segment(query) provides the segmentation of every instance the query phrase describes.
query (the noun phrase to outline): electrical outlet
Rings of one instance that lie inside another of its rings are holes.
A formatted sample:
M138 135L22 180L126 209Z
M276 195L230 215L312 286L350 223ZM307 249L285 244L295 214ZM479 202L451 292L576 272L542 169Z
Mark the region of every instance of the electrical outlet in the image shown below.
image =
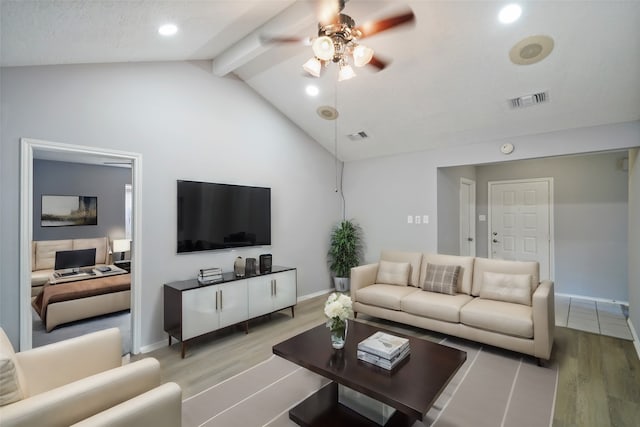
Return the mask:
M421 224L421 219L419 215L416 215L415 218L415 224Z
M423 222L424 224L428 224L429 222L429 216L427 215L423 215Z
M482 222L486 221L486 215L479 215L479 221Z
M409 224L413 224L413 217L412 215L408 215L407 219L407 223Z

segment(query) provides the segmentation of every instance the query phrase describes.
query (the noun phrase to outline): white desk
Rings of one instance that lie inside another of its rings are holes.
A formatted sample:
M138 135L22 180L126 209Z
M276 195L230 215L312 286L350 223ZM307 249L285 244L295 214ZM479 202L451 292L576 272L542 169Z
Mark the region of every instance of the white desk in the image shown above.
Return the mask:
M55 272L49 276L49 284L58 284L71 282L92 279L123 274L127 274L127 271L118 267L114 265L109 265L111 270L106 272L101 272L94 268L91 273L86 273L84 272L68 276L57 277Z

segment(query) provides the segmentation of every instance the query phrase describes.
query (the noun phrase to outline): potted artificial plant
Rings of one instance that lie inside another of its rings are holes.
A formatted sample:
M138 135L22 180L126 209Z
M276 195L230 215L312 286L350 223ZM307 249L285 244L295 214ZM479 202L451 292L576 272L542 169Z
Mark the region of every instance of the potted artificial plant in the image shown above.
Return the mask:
M359 265L362 253L361 230L359 226L350 220L344 220L333 228L330 239L330 246L328 254L328 260L330 269L334 275L334 283L336 291L344 292L349 290L349 281L351 268Z

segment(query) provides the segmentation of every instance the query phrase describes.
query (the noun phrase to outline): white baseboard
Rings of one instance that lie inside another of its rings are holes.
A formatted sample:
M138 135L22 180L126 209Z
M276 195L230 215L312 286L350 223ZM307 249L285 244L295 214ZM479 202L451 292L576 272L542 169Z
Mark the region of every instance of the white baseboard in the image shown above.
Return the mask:
M581 299L599 302L613 303L618 304L624 305L628 307L630 302L626 301L621 301L610 299L593 297L581 295L574 294L560 293L556 292L555 295L557 296Z
M298 303L313 298L327 294L335 290L332 288L327 288L327 289L316 292L298 297L297 300ZM147 345L141 347L140 352L144 354L144 353L148 353L167 345L167 340L163 340L158 342Z
M140 352L144 354L144 353L148 353L168 345L168 343L167 339L161 341L144 346L140 347Z
M640 358L640 340L635 330L633 323L632 323L630 318L628 318L627 321L628 325L633 337L633 343L637 353L639 360Z
M327 288L327 289L316 292L302 296L298 297L297 300L298 303L309 299L324 295L332 292L336 289L334 288Z

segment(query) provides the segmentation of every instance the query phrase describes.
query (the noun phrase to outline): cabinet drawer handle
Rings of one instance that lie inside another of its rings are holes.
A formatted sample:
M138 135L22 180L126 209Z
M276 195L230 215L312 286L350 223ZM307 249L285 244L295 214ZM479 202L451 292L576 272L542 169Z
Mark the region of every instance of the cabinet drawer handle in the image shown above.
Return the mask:
M223 294L221 289L220 291L220 310L224 309L223 308Z
M216 291L215 296L215 309L217 312L218 308L218 291Z
M275 279L273 280L274 284L274 295L277 296L277 280Z

